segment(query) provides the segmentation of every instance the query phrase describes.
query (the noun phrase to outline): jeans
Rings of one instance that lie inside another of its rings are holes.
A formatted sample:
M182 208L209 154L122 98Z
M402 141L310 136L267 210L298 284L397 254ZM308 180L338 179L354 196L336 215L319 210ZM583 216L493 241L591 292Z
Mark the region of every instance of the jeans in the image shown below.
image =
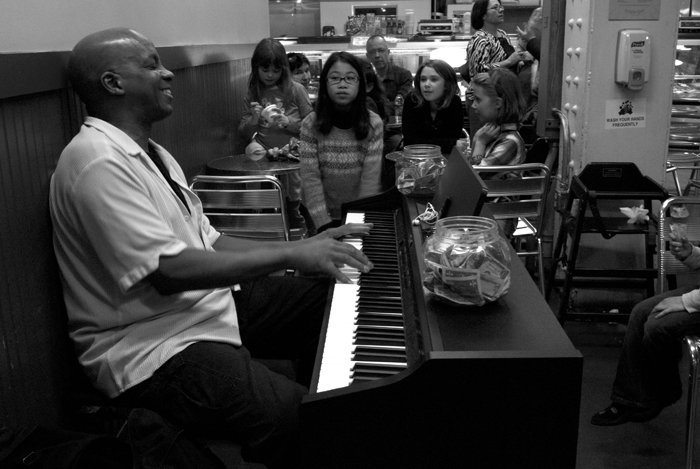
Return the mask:
M241 291L234 293L243 343L241 347L212 342L195 342L162 365L150 379L129 390L117 399L128 399L132 406L152 409L173 423L200 436L230 440L243 446L242 453L246 460L265 463L269 468L293 468L299 466L299 407L302 397L307 394L328 293L328 279L272 276L241 284ZM270 370L252 357L298 360L297 382Z
M682 394L682 390L678 364L682 355L682 338L689 332L700 330L700 313L677 312L668 314L657 320L651 313L652 309L664 298L679 296L698 287L687 287L660 294L640 302L632 310L623 344L611 397L611 401L630 406L648 408L665 407L679 400Z

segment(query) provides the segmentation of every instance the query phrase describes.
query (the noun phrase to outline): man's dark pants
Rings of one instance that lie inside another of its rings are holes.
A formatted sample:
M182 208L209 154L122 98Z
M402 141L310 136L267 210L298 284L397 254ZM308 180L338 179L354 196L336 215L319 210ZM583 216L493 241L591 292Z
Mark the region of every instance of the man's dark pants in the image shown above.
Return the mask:
M230 440L242 445L244 459L262 462L270 468L294 468L299 464L299 405L303 396L307 394L328 293L329 279L280 276L269 276L241 284L241 290L234 293L242 339L244 346L238 347L212 342L194 343L167 361L150 379L130 390L118 399L128 400L132 406L150 408L169 420L196 435ZM297 382L272 371L252 357L263 359L288 359L297 362Z

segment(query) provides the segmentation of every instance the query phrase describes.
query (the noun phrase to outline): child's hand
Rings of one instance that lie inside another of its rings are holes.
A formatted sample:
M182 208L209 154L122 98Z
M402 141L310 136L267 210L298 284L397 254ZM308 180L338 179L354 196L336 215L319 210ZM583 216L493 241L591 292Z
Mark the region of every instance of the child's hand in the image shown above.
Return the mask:
M680 236L672 231L669 235L670 240L670 250L674 257L680 261L683 261L689 257L692 253L693 247L692 245L685 236Z
M282 114L280 114L276 119L277 124L279 128L286 128L289 124L290 123L289 119L286 115Z
M257 102L251 102L250 104L252 116L249 122L253 125L257 125L259 121L262 110L263 109L261 105Z
M474 138L477 142L482 144L487 145L497 137L500 133L500 127L492 123L487 123L482 126L475 134Z

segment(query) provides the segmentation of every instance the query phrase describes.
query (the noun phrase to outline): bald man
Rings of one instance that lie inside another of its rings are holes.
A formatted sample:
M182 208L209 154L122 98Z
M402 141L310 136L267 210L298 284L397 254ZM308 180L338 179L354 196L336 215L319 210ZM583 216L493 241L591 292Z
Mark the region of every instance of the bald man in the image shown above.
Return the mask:
M96 387L111 398L155 411L182 428L241 443L246 459L263 462L269 467L297 467L298 406L308 386L328 289L328 277L305 278L271 277L267 274L287 268L320 273L348 282L337 266L347 264L367 272L373 265L361 252L333 238L352 232L367 233L371 225L345 226L310 239L296 242L252 242L222 235L209 225L197 196L188 189L182 169L165 149L149 139L152 126L173 112L172 72L165 69L151 40L135 31L118 27L92 34L79 41L71 53L68 66L69 80L90 114L79 132L62 152L50 186L50 208L54 231L54 246L60 269L70 331L80 362ZM296 382L270 370L250 357L296 359L300 368Z
M369 38L366 44L366 58L373 64L378 75L384 87L387 98L393 103L397 95L399 94L406 98L413 88L413 77L410 71L399 66L392 64L390 60L390 49L384 37L380 35L374 35Z

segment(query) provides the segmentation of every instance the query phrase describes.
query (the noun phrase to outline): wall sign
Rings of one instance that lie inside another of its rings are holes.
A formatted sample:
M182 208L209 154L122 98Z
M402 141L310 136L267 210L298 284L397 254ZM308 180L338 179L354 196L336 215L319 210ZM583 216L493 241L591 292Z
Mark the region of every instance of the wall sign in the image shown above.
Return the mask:
M646 127L646 99L612 99L606 101L605 124L605 129L621 130L622 129L637 129Z
M661 0L610 0L609 9L609 20L659 20L660 14Z

